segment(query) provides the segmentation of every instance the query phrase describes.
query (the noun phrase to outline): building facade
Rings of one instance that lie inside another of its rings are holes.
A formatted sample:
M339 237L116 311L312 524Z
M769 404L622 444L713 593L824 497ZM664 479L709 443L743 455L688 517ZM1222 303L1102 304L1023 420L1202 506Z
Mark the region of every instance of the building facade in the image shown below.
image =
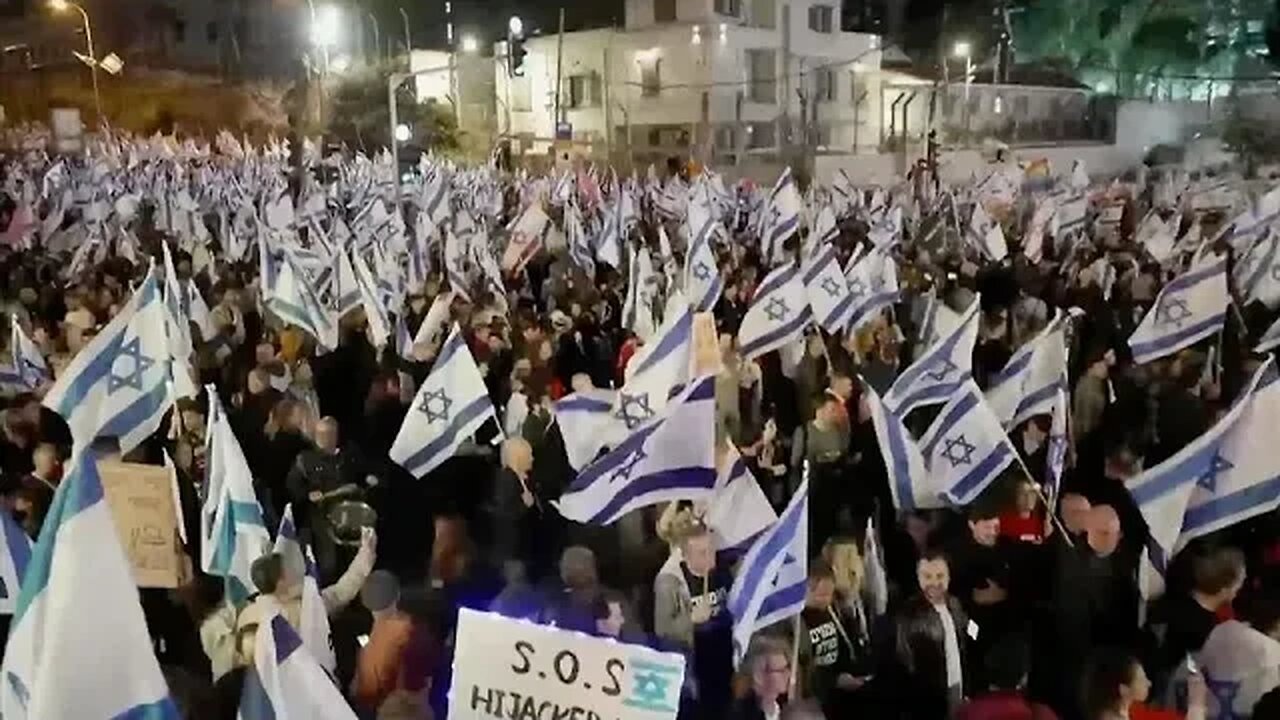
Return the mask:
M555 35L528 38L521 77L508 77L504 43L499 43L494 64L499 127L521 140L521 150L544 153L560 125L561 134L595 152L625 149L632 154L689 155L721 164L797 146L840 152L870 150L878 144L880 42L875 34L842 31L840 0L627 0L624 28L565 33L562 43ZM557 104L557 64L560 70Z

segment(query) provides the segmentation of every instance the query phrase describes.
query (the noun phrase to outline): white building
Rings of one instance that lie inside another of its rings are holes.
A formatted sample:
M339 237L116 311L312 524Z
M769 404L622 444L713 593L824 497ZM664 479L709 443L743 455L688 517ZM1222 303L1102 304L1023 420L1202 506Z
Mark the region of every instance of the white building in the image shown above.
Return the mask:
M626 0L625 28L567 33L563 39L561 82L562 120L571 126L572 139L596 152L626 148L635 155L690 154L721 163L805 142L804 126L812 128L810 144L833 151L871 150L879 143L879 36L840 31L840 0ZM504 44L499 45L495 64L498 126L523 139L522 149L543 153L555 134L557 39L555 35L527 39L523 77L508 78Z

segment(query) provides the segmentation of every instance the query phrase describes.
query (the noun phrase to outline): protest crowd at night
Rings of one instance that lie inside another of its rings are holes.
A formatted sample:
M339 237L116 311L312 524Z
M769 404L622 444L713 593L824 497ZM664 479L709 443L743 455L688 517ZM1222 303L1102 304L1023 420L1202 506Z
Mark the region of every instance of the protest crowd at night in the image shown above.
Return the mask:
M857 186L841 171L824 183L797 173L740 181L679 159L625 173L582 160L539 173L430 157L398 169L387 154L318 156L317 149L223 134L210 138L100 136L75 157L30 150L4 158L0 261L4 315L0 460L0 611L7 630L0 681L0 717L10 720L89 718L735 720L1010 720L1280 720L1280 384L1273 351L1280 343L1280 188L1233 174L1138 169L1117 179L1001 154L968 184L940 184L924 161L896 183Z

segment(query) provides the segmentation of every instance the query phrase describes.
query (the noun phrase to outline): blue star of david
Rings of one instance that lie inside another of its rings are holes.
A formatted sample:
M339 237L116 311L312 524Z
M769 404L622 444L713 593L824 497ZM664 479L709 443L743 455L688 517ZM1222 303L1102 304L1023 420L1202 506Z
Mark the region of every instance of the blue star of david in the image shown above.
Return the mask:
M867 292L867 288L861 279L854 279L848 283L849 290L852 297L856 300L861 299Z
M836 278L829 276L824 278L820 285L821 289L831 298L835 298L839 295L840 289L840 284Z
M143 392L143 374L154 365L155 361L141 352L141 339L135 336L121 347L121 351L108 376L108 393L111 394L124 387L129 387L138 392ZM122 357L131 358L131 370L126 374L117 374L116 367Z
M650 406L648 394L644 393L632 395L621 393L619 407L615 415L618 419L622 420L628 430L632 430L653 416L654 412Z
M1246 720L1246 716L1236 713L1234 704L1240 689L1240 683L1232 681L1219 681L1206 676L1205 679L1207 688L1217 702L1219 710L1216 717L1220 720Z
M1197 479L1196 484L1200 487L1210 492L1215 492L1217 484L1218 477L1221 472L1230 470L1234 468L1234 464L1222 457L1221 452L1216 452L1210 462L1210 467Z
M969 443L963 434L953 438L944 440L946 445L942 454L944 459L951 463L952 469L963 464L967 465L972 463L972 454L977 450L973 444Z
M648 457L644 451L642 446L634 451L614 469L613 474L610 480L611 483L624 483L629 480L637 465Z
M699 261L694 266L692 270L693 276L700 281L706 281L711 277L712 271L710 267L706 263Z
M426 415L429 423L442 422L447 421L449 417L449 411L453 402L447 395L444 388L426 392L418 409Z
M767 303L764 311L769 320L776 323L785 320L789 312L789 308L786 303L782 298L773 298Z
M1161 303L1157 313L1157 326L1174 325L1179 328L1192 314L1184 299L1175 297Z
M942 382L954 371L958 369L956 365L948 358L942 358L936 368L931 371L925 373L926 376L936 382Z
M668 695L672 694L673 686L680 678L680 668L662 664L646 658L633 658L629 661L633 673L631 695L622 702L626 706L647 711L674 714L676 709L670 706Z

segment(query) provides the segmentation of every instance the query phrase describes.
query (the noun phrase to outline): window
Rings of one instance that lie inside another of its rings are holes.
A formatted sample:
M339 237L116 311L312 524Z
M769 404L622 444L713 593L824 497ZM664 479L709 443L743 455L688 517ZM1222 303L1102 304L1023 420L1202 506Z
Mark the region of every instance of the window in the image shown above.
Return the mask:
M776 28L777 0L752 0L751 7L751 12L749 20L750 24L755 27L770 29Z
M777 102L776 94L776 72L775 55L774 50L760 49L746 51L749 90L748 97L751 102L773 104Z
M740 16L740 0L715 0L714 7L715 12L721 15L730 16L736 18Z
M526 76L522 76L509 79L512 110L516 112L530 112L532 109L532 93L530 77Z
M770 148L775 146L776 128L774 122L756 122L747 124L747 145L748 149Z
M675 22L677 19L677 0L654 0L654 7L655 23Z
M815 97L817 102L822 102L826 103L833 102L837 99L837 90L835 80L835 72L828 68L820 68L815 71Z
M655 97L659 95L661 90L661 82L660 71L661 59L653 59L641 63L641 75L642 97Z
M833 32L833 10L831 6L823 5L814 5L809 8L808 20L809 28L816 32L829 34Z
M595 73L576 75L568 77L568 97L566 103L568 108L598 107L601 102L601 85L600 76Z
M208 43L213 44L217 43L219 34L219 29L216 22L209 22L206 27L206 36Z

